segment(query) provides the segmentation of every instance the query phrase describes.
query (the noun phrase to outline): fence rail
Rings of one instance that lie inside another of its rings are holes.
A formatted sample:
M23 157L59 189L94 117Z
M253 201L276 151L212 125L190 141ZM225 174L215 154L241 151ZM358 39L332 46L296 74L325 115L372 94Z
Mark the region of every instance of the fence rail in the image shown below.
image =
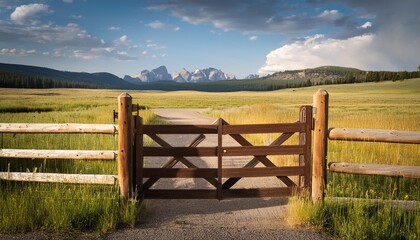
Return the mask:
M33 182L56 183L86 184L114 185L117 179L117 175L108 175L86 174L74 174L52 173L39 173L17 172L0 172L0 179L4 180L13 181Z
M420 179L420 166L402 166L392 165L378 164L356 163L338 162L334 162L329 164L329 171L343 173L359 174L370 175L375 175L396 177L411 178Z
M78 134L115 134L118 128L116 125L110 124L79 124L75 123L57 124L46 124L24 123L0 123L0 132L7 133L46 133L55 134L59 133Z
M46 150L24 149L0 149L0 158L17 158L40 159L59 159L76 160L80 159L91 160L115 160L117 152L109 150Z
M399 143L406 144L420 144L420 132L392 130L376 129L344 128L332 128L328 129L328 93L324 90L319 90L314 96L315 118L314 137L312 195L312 202L324 201L324 192L326 184L327 165L327 158L328 140L354 141L373 142ZM333 162L329 164L329 171L333 172L353 174L376 175L394 177L412 178L416 179L420 179L420 166L403 166L379 164L356 163L340 162ZM363 199L343 198L339 198L339 202L348 202L363 201ZM417 202L409 206L419 206L420 204ZM338 199L329 197L328 199Z
M0 123L0 133L27 134L116 134L118 126L111 124L79 124L75 123L63 124L43 124L21 123ZM0 158L7 158L12 159L16 158L31 159L53 159L76 160L115 160L117 155L117 151L107 150L51 150L29 149L0 149ZM39 182L58 183L81 184L91 184L114 185L118 177L115 175L83 174L47 173L11 172L10 172L0 172L0 179L10 181Z
M402 131L393 130L373 129L346 128L331 128L328 132L328 138L331 140L359 141L372 142L382 142L395 143L416 144L420 144L420 132Z

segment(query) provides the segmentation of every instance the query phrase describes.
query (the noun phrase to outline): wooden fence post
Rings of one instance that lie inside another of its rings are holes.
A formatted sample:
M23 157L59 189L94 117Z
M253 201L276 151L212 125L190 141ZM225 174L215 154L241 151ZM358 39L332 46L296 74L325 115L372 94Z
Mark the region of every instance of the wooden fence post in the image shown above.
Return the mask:
M327 141L328 119L328 103L329 95L326 90L320 89L314 94L313 99L313 104L315 108L314 136L313 154L312 175L312 201L315 203L323 200L324 196L324 191L326 183L326 173Z
M120 198L126 199L132 196L133 185L132 184L132 177L133 169L132 171L133 145L133 135L132 112L132 97L127 93L122 93L118 98L118 179L120 191Z

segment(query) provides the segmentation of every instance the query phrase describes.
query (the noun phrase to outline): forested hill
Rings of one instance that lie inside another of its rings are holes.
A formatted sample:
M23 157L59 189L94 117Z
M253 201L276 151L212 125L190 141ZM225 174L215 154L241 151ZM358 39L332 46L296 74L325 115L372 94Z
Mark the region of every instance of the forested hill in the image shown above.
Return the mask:
M123 89L132 89L136 87L133 84L129 83L114 75L109 73L95 73L75 72L61 71L48 68L32 66L0 63L0 87L23 88L100 88Z

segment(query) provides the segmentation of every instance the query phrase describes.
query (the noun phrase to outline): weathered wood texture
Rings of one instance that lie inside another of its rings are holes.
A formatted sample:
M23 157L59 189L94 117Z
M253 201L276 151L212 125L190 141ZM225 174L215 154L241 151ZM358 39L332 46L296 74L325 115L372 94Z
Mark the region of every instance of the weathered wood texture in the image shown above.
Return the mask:
M313 104L315 108L314 135L313 153L312 174L312 201L315 202L322 201L324 197L324 191L326 184L326 168L327 146L328 115L328 102L329 96L327 91L320 89L313 97Z
M145 125L143 127L143 133L148 135L151 134L217 134L218 125Z
M66 159L70 160L75 159L98 160L114 160L116 155L116 151L106 150L44 150L22 149L0 149L0 158L18 158L41 159Z
M305 123L305 132L299 132L299 145L304 146L304 153L299 155L299 166L304 166L305 170L305 173L299 176L299 181L298 183L299 187L304 187L310 190L311 186L311 182L312 152L312 138L313 118L312 114L313 108L312 106L302 106L300 109L299 122Z
M329 164L329 170L333 172L370 175L376 175L396 177L412 178L419 179L420 177L420 166L400 166L394 165L376 164L356 163L338 162L334 162Z
M334 203L344 204L348 205L349 204L360 204L360 203L372 205L375 205L384 206L382 205L394 207L411 210L420 208L420 201L395 200L373 199L356 198L338 197L328 197L324 200L326 201Z
M132 97L127 93L122 93L118 98L118 127L119 131L118 138L118 178L120 190L120 196L125 199L126 199L132 196L133 188L132 182L133 153L133 139L134 125L132 119Z
M233 125L224 125L223 128L223 133L224 135L229 134L246 134L267 133L290 132L304 132L305 130L305 123L301 123L297 122L299 123L294 123L272 124L255 124Z
M117 126L112 124L79 124L75 123L57 124L45 124L23 123L0 123L0 132L7 133L47 133L51 134L64 133L85 134L83 133L94 134L94 133L101 134L115 134L117 131Z
M393 130L371 129L346 128L345 128L330 128L329 131L328 136L330 140L338 140L357 141L380 142L397 143L416 144L420 144L420 132L400 131Z
M141 133L150 137L162 147L142 147L141 153L143 157L173 157L160 168L147 168L139 169L143 178L148 178L143 184L140 190L143 198L215 198L220 199L239 197L273 197L290 196L295 189L297 185L287 176L306 176L305 187L310 183L310 177L312 114L312 106L303 106L301 113L301 120L294 123L276 124L260 124L230 125L222 119L218 119L215 125L146 125L142 127ZM216 188L214 190L200 189L151 189L152 185L160 178L204 178ZM202 134L217 134L217 146L203 147L197 147L203 138L196 139L187 147L173 147L164 140L162 136L157 134ZM273 177L279 178L288 187L280 188L250 189L230 189L241 177ZM266 157L270 155L301 155L305 157L303 166L283 167L278 167ZM268 146L254 146L240 134L271 133L277 132L284 133ZM223 168L223 157L230 156L254 156L252 160L242 168ZM218 157L217 168L198 168L186 158L192 156L206 157L213 156ZM300 141L299 145L291 145L279 146L297 132L306 138ZM223 135L229 135L242 146L223 146ZM177 162L181 162L188 168L173 168ZM258 163L262 163L265 167L254 168ZM137 185L141 182L138 176ZM228 178L223 184L223 178Z
M0 172L0 179L11 181L37 182L60 183L83 184L93 184L114 185L117 179L117 175L107 175L85 174L72 174L50 173L38 173L16 172Z

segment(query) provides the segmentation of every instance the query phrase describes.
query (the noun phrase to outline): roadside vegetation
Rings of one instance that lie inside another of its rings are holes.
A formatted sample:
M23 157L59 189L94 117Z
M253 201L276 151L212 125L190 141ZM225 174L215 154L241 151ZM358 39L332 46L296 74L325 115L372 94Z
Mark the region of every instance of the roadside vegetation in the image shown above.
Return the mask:
M23 183L0 181L0 232L22 232L34 230L63 231L73 230L92 231L105 231L119 227L134 224L141 208L135 201L125 205L119 204L118 187L81 186L56 184ZM173 92L151 91L131 91L132 101L148 108L207 108L207 114L213 117L221 117L232 124L290 122L298 120L300 105L312 105L312 96L319 87L310 87L266 92L246 92L212 93L184 91ZM403 81L323 86L330 94L330 127L376 128L420 131L420 78ZM65 123L113 123L112 110L117 108L117 98L121 91L115 90L43 89L0 89L0 122ZM291 199L289 220L294 224L308 224L317 226L340 238L363 239L387 238L400 239L417 239L420 235L420 209L402 210L398 208L367 206L363 204L343 205L327 202L323 205L315 206L304 199ZM381 199L420 200L420 180L412 180L338 174L328 174L327 196L372 198ZM420 147L416 145L344 142L329 142L328 161L341 161L406 165L419 165ZM95 135L54 135L0 134L0 148L53 149L86 149L111 150L117 148L115 136ZM0 171L48 172L116 174L117 170L116 162L94 161L0 159ZM258 145L269 144L275 139L276 135L247 135L247 139ZM277 165L297 165L297 158L272 158ZM146 123L156 121L156 116L148 109L140 112Z

